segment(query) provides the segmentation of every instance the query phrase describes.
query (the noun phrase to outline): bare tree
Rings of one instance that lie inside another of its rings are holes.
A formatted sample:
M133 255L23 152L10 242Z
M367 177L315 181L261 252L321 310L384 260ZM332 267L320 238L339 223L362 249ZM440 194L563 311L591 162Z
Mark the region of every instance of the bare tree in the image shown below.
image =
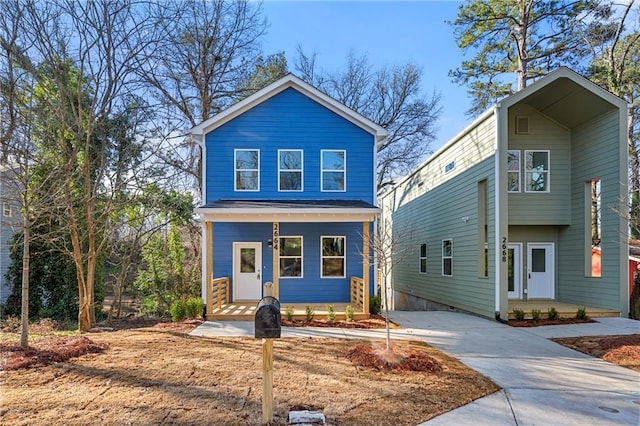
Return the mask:
M380 190L393 183L394 179L407 173L423 160L430 151L430 144L435 138L436 128L435 124L441 113L440 95L435 92L429 95L423 93L421 87L422 70L413 63L373 69L366 55L357 55L353 52L347 57L345 70L327 72L319 68L316 62L317 54L306 55L299 46L295 67L301 78L343 104L386 129L389 133L387 140L378 147L377 188Z

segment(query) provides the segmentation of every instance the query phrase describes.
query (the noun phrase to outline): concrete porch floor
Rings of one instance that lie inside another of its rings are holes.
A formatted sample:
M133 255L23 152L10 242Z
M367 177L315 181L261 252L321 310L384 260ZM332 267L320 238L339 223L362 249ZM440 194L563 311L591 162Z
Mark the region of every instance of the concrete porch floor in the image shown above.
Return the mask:
M584 307L589 318L614 317L619 317L621 312L613 310L574 304L559 302L555 300L547 299L541 299L519 300L511 299L508 301L509 311L509 319L515 319L513 312L514 309L521 309L525 314L525 319L531 319L532 315L531 313L533 309L539 309L541 318L546 318L548 310L553 307L557 310L561 318L570 318L575 317L578 309Z

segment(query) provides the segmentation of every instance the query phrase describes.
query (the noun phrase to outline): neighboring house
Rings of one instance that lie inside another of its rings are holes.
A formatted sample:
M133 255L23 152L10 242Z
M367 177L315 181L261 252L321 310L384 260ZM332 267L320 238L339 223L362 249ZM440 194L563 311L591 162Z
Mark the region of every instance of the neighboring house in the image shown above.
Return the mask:
M5 164L0 164L0 207L2 210L0 213L0 303L5 303L11 293L13 288L7 280L6 275L11 261L10 256L11 244L15 233L19 230L21 225L20 204L16 196L17 189L14 168Z
M391 222L394 230L411 236L413 255L394 268L393 283L395 309L424 309L446 307L504 320L508 318L510 300L542 299L614 310L627 317L628 309L626 220L618 212L624 211L627 179L626 102L566 68L560 68L521 91L508 97L486 112L381 198L382 224ZM595 245L602 251L600 274L592 273L592 249ZM592 226L598 226L599 238L592 239Z
M640 240L629 240L629 295L631 296L633 289L634 281L636 273L640 273Z
M192 129L191 134L203 148L203 205L195 210L200 215L203 232L203 264L202 289L208 316L212 307L212 280L224 277L229 278L230 301L258 301L263 295L263 284L273 282L275 295L281 303L298 304L329 303L349 303L351 278L362 279L367 295L374 289L372 267L365 261L374 223L380 211L376 206L375 170L377 146L387 137L387 131L292 75L288 75Z

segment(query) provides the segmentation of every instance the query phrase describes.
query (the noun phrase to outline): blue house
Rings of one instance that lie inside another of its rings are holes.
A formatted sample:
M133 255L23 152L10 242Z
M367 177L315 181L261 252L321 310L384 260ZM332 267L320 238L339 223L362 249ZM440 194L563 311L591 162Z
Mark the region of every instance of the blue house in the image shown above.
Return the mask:
M224 312L225 307L235 304L253 306L263 295L265 282L273 282L273 294L282 304L301 305L350 303L368 313L368 297L375 288L369 249L374 222L380 212L376 205L375 171L377 146L388 136L384 129L294 76L288 75L193 128L191 134L203 150L203 205L196 209L201 218L203 242L202 292L208 318Z

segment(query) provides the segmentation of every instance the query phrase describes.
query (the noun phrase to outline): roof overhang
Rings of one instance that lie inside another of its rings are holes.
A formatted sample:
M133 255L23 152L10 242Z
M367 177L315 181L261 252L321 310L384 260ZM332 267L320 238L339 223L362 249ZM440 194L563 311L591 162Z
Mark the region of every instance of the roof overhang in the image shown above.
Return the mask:
M375 136L376 143L380 144L388 137L388 133L384 128L340 103L292 74L288 75L267 86L254 94L235 104L191 129L190 134L196 139L201 141L205 135L266 100L289 88L293 88L366 131Z

